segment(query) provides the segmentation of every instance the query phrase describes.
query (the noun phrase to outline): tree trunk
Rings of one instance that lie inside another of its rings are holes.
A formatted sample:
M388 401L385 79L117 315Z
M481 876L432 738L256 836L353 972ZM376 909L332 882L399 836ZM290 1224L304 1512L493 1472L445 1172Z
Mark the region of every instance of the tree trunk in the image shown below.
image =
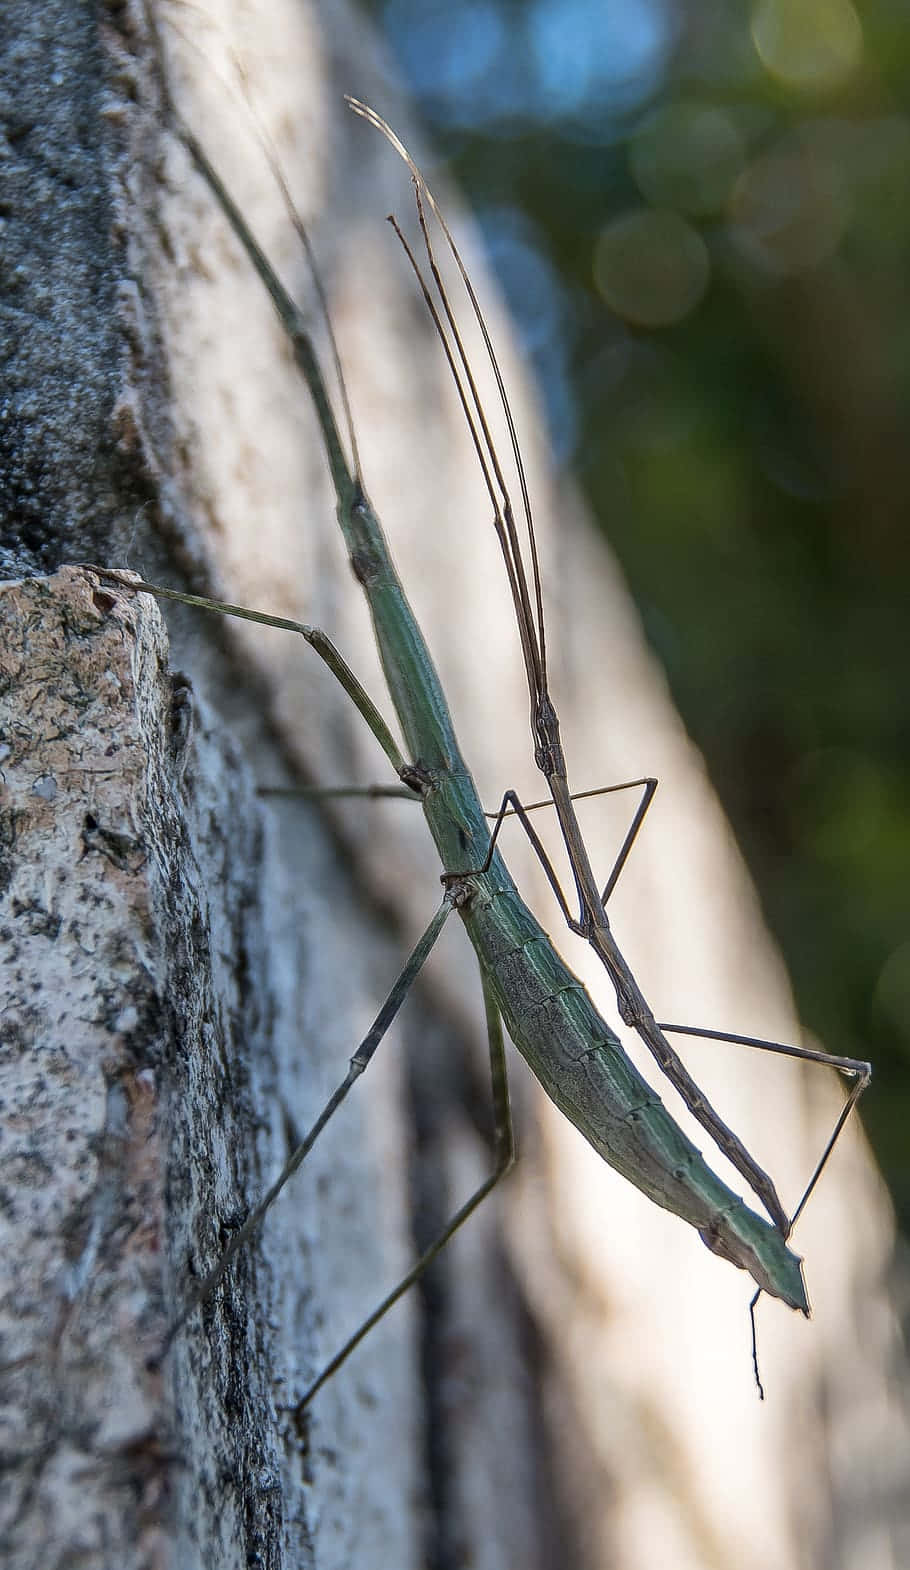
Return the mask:
M758 1321L767 1403L755 1399L743 1278L609 1172L514 1066L523 1158L505 1193L466 1228L424 1290L398 1307L295 1422L299 1393L489 1167L479 991L460 932L447 933L396 1030L210 1305L190 1318L160 1369L151 1363L179 1306L336 1084L438 897L438 874L417 813L396 803L339 807L256 798L256 785L385 780L384 758L329 677L293 637L190 612L170 618L170 667L157 607L73 569L10 585L3 600L3 948L8 996L4 1016L3 1548L11 1566L540 1566L898 1566L910 1462L903 1359L889 1302L891 1214L858 1129L846 1137L798 1233L817 1316L809 1325L765 1302ZM383 215L408 215L408 181L388 148L343 109L345 89L374 102L409 137L408 121L360 19L344 4L221 5L214 12L60 2L4 12L10 181L3 560L12 579L92 559L325 627L384 709L363 599L347 571L315 424L266 299L163 113L162 75L288 281L313 294L243 94L270 136L315 244L349 381L367 484L433 648L484 798L541 795L527 741L527 703L488 511L437 345ZM660 1017L798 1040L787 982L700 764L676 719L615 569L562 482L557 499L531 395L495 309L490 310L537 503L557 686L575 788L658 772L663 786L610 910L618 936ZM792 1202L822 1145L841 1091L821 1076L717 1046L701 1048L693 1071ZM595 855L607 871L630 815L620 795L592 812ZM556 936L558 919L541 874L516 836L506 854ZM491 296L468 231L464 249L480 293Z

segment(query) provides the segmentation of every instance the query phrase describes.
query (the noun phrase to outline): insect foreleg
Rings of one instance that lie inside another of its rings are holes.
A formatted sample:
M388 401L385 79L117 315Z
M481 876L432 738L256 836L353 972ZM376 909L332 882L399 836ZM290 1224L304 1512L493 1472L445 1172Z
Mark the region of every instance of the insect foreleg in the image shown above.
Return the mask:
M132 575L92 566L87 569L103 579L117 583L118 587L189 605L204 610L296 633L304 638L328 667L356 706L400 777L406 777L407 766L387 724L371 699L330 638L320 629L301 622L149 583Z

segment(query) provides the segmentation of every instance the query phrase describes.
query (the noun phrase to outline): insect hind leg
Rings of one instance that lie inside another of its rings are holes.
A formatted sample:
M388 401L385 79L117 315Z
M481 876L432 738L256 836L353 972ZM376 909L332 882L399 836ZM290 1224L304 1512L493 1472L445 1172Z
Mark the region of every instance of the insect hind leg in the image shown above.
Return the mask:
M846 1122L871 1079L871 1065L865 1061L830 1054L823 1050L776 1042L756 1037L701 1027L687 1026L661 1022L658 1027L665 1033L691 1036L745 1046L833 1068L853 1079L847 1098L801 1197L790 1220L788 1235L796 1224L818 1182Z
M789 1222L787 1237L791 1234L817 1184L850 1115L871 1080L871 1065L865 1061L830 1054L822 1050L775 1042L751 1036L700 1027L685 1026L661 1022L659 1028L666 1033L687 1035L750 1047L837 1069L840 1073L851 1076L853 1081L846 1099ZM753 1296L749 1304L752 1367L759 1399L764 1400L764 1391L759 1364L756 1309L763 1292L759 1289Z

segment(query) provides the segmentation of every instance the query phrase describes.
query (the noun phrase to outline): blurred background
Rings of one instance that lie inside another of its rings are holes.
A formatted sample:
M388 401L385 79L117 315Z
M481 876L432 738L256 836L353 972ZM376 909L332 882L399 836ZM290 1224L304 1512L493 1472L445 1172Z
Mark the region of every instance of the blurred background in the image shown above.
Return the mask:
M834 1053L871 1058L876 1073L862 1113L893 1195L905 1239L910 1231L910 725L906 695L910 642L910 8L892 0L594 0L365 0L439 148L472 203L540 384L558 457L578 478L624 569L686 725L703 752L790 968L802 1020Z

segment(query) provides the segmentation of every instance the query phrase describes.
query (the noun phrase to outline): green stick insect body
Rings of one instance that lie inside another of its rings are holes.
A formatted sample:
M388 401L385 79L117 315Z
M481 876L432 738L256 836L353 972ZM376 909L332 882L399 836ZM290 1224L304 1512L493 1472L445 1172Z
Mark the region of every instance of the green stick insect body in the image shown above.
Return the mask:
M528 909L497 851L485 872L477 872L487 858L491 834L472 777L461 755L435 668L392 563L378 520L364 497L359 496L348 506L339 506L339 518L351 561L367 597L388 688L410 752L421 775L424 813L445 869L448 888L461 891L460 913L507 1030L546 1091L607 1162L656 1202L696 1226L710 1247L749 1271L760 1286L800 1310L808 1307L799 1260L787 1249L781 1230L752 1212L711 1170L625 1054L620 1043Z
M405 759L374 705L324 634L296 623L133 581L133 588L297 631L313 646L348 691L405 785L419 797L442 863L443 900L351 1063L349 1072L268 1193L260 1201L172 1327L172 1336L215 1285L367 1065L452 910L458 909L479 961L487 1011L497 1139L496 1170L304 1394L301 1408L415 1278L508 1168L514 1155L499 1017L546 1092L605 1160L653 1201L694 1226L710 1250L750 1273L758 1288L809 1314L800 1258L788 1246L789 1222L771 1182L718 1117L671 1050L615 944L603 907L648 802L643 803L603 895L598 893L581 840L566 779L556 715L547 689L540 586L531 534L533 596L529 593L504 484L444 290L440 294L470 390L465 394L444 332L440 330L476 443L492 456L480 459L489 484L502 483L506 508L495 508L529 679L537 761L546 774L568 848L580 901L580 917L572 919L548 863L544 863L571 926L592 941L615 983L623 1019L635 1025L693 1111L757 1193L773 1220L758 1215L715 1174L637 1069L522 899L495 845L506 802L491 833L474 782L460 751L439 679L362 483L356 458L348 460L313 344L302 318L196 140L184 130L186 144L270 293L312 397L335 488L338 520L353 571L368 601L384 674L406 747ZM438 276L423 216L422 195L431 203L454 250L448 231L407 152L378 116L352 101L354 107L387 135L411 166L431 269ZM867 1081L868 1066L799 1049L776 1049L839 1063L857 1082L810 1184L811 1189L850 1108ZM539 848L520 802L512 804ZM511 428L508 403L492 357ZM463 269L472 304L479 310Z

